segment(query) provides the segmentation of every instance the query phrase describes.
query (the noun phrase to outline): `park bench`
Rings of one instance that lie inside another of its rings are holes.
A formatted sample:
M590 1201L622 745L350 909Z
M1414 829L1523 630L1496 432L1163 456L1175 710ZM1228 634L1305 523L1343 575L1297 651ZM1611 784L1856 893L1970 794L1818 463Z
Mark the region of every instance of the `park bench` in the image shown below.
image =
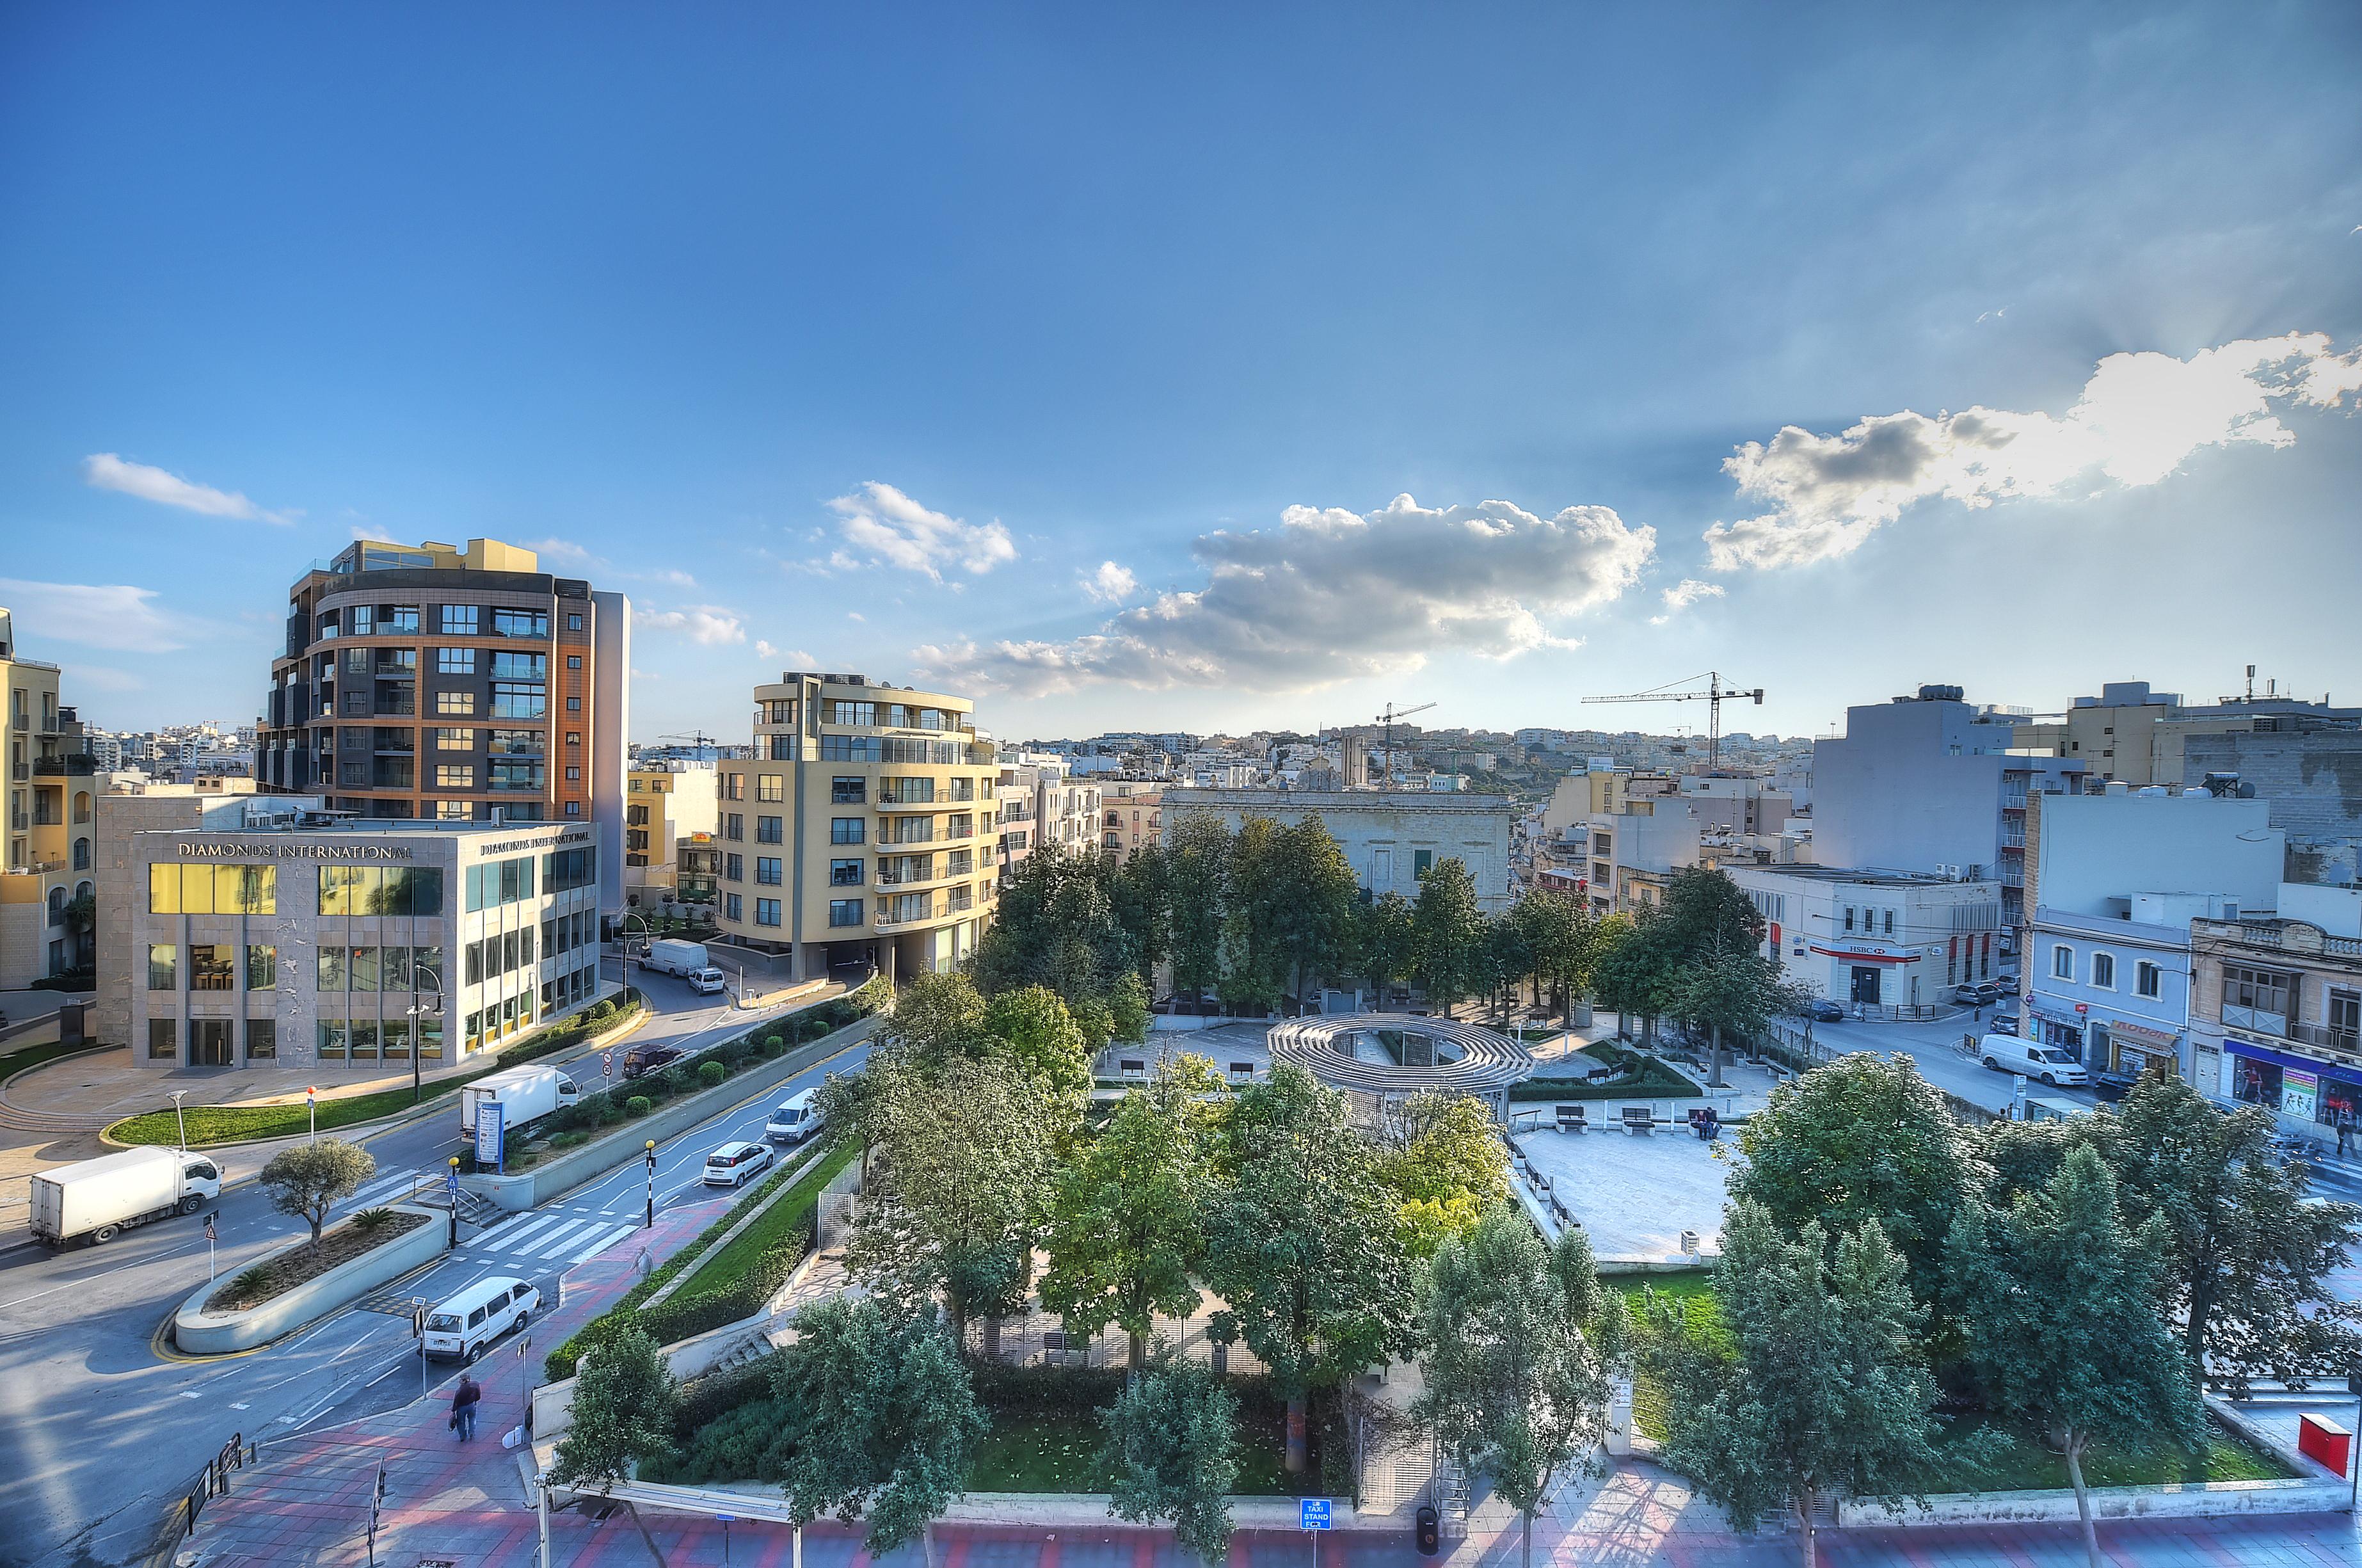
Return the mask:
M1650 1108L1644 1106L1625 1106L1621 1111L1622 1123L1628 1132L1636 1135L1650 1135L1656 1123Z
M1555 1107L1557 1129L1562 1132L1582 1133L1587 1132L1586 1108L1581 1104L1560 1104Z

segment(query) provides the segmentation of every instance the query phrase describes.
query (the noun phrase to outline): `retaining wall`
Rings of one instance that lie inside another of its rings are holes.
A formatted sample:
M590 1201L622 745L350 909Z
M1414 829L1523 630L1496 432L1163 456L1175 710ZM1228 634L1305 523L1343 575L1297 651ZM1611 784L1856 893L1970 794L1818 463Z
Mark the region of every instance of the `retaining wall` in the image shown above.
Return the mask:
M218 1287L219 1281L209 1281L187 1297L174 1315L172 1332L176 1346L186 1354L219 1354L253 1348L271 1342L435 1260L447 1251L448 1218L444 1211L398 1203L393 1211L426 1215L427 1222L360 1256L349 1260L277 1297L243 1312L209 1313L203 1310L205 1299ZM308 1238L259 1260L265 1263L308 1244Z

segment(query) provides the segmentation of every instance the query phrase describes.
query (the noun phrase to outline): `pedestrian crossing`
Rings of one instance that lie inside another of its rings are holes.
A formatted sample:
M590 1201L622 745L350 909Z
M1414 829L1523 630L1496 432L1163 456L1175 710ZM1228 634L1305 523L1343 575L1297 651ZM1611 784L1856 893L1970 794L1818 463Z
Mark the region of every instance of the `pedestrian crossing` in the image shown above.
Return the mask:
M636 1228L635 1221L604 1210L586 1216L558 1212L530 1211L504 1221L463 1243L457 1251L478 1262L537 1264L546 1267L568 1267L584 1261L614 1244Z
M349 1208L359 1210L399 1200L407 1196L421 1173L412 1168L392 1172L382 1172L358 1188L347 1203Z

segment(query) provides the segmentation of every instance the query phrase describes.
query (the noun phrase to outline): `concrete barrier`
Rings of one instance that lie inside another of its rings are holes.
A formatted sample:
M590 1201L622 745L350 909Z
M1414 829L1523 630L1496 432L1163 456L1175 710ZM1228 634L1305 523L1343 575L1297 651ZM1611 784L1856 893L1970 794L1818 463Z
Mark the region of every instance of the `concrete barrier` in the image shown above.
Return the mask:
M461 1177L461 1185L504 1210L521 1213L641 1156L648 1141L663 1142L745 1100L758 1098L807 1068L870 1036L881 1023L883 1015L870 1015L767 1063L762 1063L712 1088L671 1100L636 1121L629 1121L590 1143L554 1157L546 1157L529 1170L508 1176L472 1175ZM628 1099L628 1082L613 1091Z
M173 1317L173 1342L184 1353L201 1355L227 1353L268 1343L435 1260L447 1251L447 1216L442 1211L404 1204L391 1205L394 1212L424 1215L428 1221L358 1257L349 1260L267 1302L241 1312L210 1313L204 1309L205 1299L218 1288L220 1281L209 1281L186 1298ZM309 1243L307 1239L266 1255L265 1263Z
M2288 1479L2092 1488L2090 1495L2094 1519L2160 1518L2344 1511L2348 1505L2348 1483L2318 1477ZM1838 1511L1838 1525L1847 1529L1989 1524L2076 1523L2080 1517L2073 1490L2057 1489L1931 1496L1926 1510L1906 1503L1898 1510L1872 1502L1846 1502Z

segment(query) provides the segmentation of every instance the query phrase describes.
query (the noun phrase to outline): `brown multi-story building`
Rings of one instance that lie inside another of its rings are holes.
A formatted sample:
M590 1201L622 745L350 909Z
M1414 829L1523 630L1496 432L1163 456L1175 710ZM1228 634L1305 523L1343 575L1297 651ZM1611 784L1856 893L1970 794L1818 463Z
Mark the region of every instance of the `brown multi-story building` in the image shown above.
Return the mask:
M2308 920L2289 918L2284 911L2279 917L2191 921L2190 945L2191 966L2191 1030L2197 1087L2221 1098L2264 1105L2277 1111L2283 1130L2327 1141L2342 1114L2362 1118L2362 936L2334 934ZM2356 897L2346 889L2312 889L2283 885L2283 904L2294 895L2332 912Z
M431 541L414 546L362 540L305 571L292 587L283 652L273 660L270 691L259 727L255 776L264 791L323 796L330 809L372 819L595 823L602 827L602 907L621 906L630 620L628 598L540 570L536 553L495 540L470 539L464 549Z

